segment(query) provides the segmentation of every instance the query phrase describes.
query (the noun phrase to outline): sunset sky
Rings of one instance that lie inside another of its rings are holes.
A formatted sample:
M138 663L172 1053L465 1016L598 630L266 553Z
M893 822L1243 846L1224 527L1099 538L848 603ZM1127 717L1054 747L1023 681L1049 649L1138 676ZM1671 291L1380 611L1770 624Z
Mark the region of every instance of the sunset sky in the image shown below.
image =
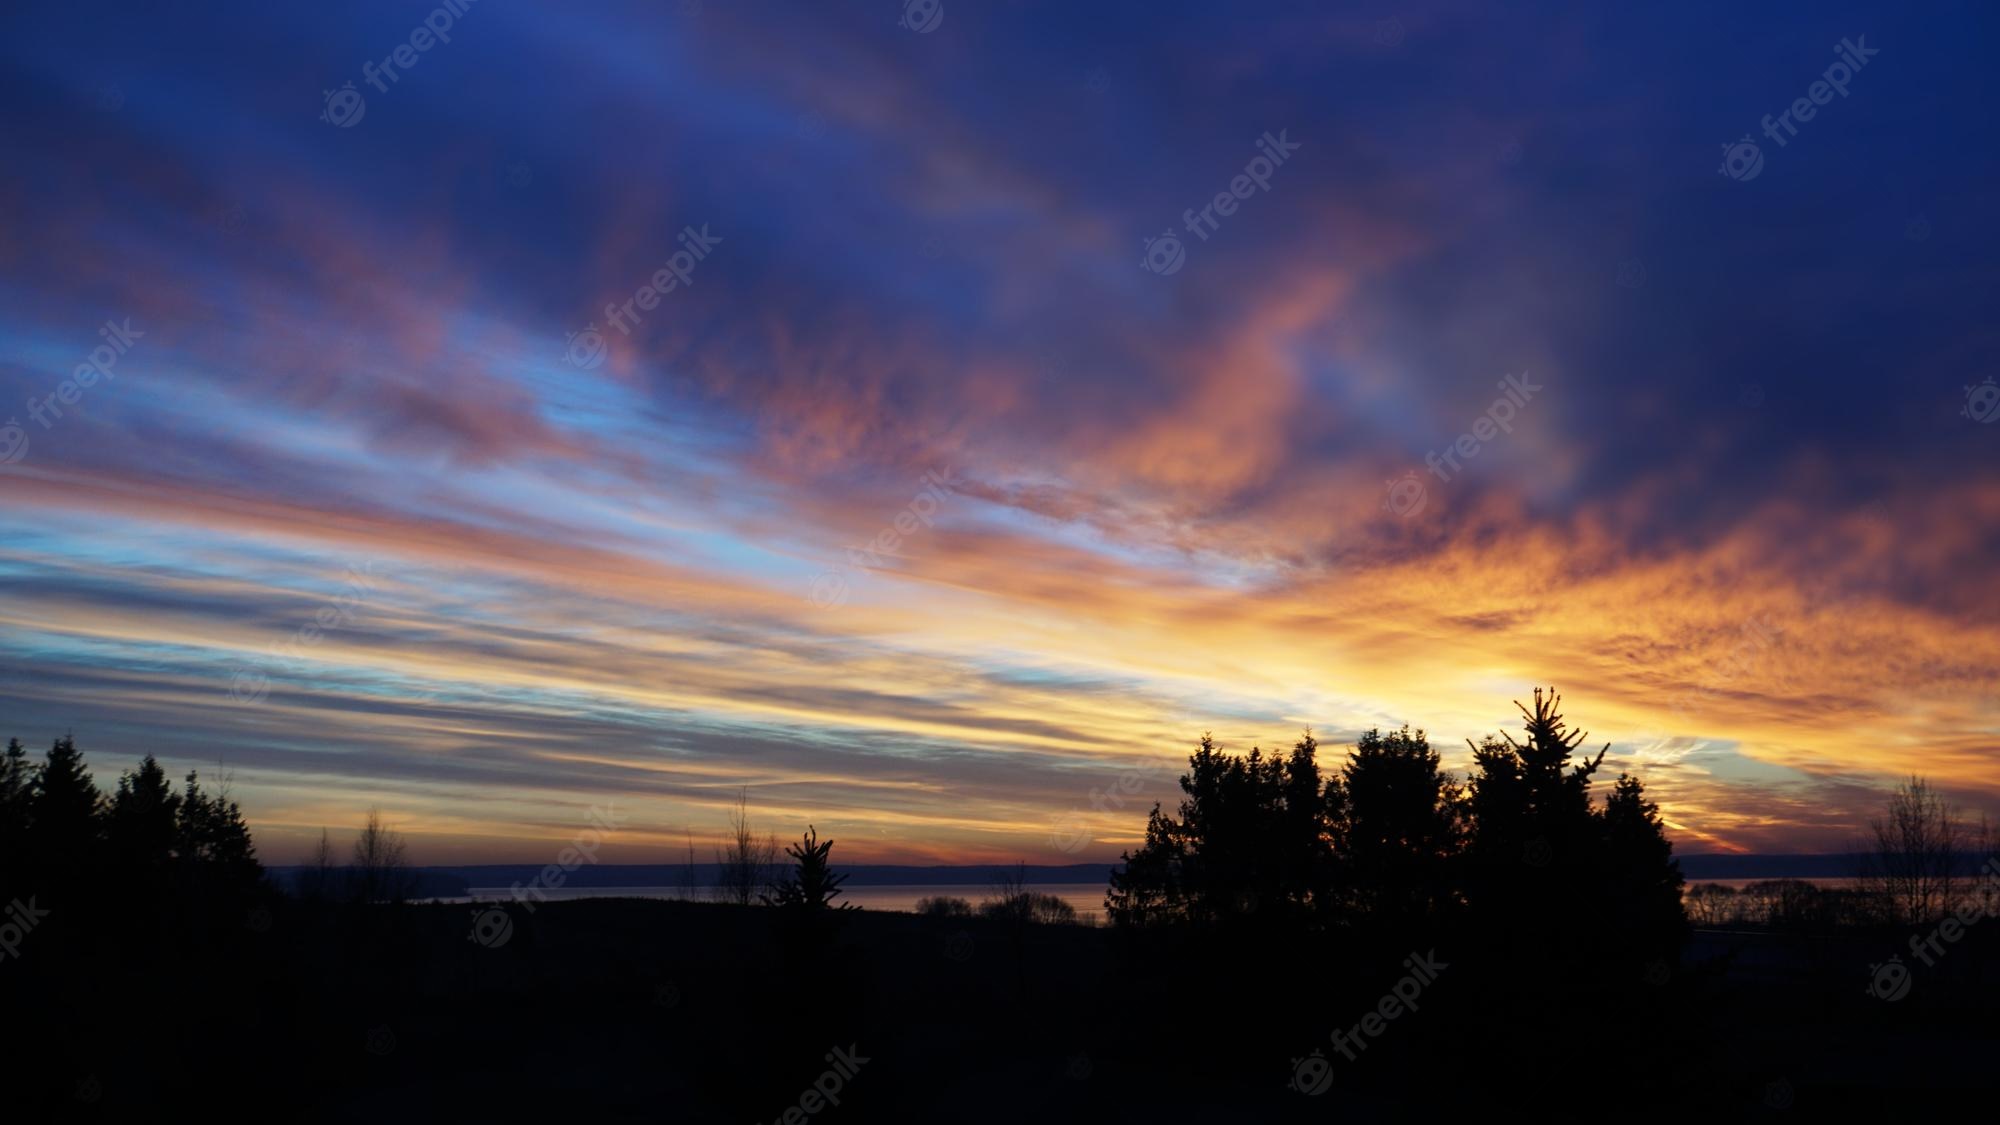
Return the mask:
M1331 753L1369 726L1420 725L1463 771L1467 737L1520 726L1511 701L1551 682L1616 770L1643 775L1681 852L1838 850L1907 772L2000 815L2000 389L2000 224L1993 77L2000 17L1983 3L1609 6L1230 4L695 0L571 7L477 0L424 29L435 3L100 5L10 3L0 53L0 730L38 751L71 730L107 787L141 754L230 775L267 863L295 862L324 825L340 840L376 805L426 862L541 862L607 804L626 820L604 858L661 863L716 835L744 786L759 826L792 838L810 821L847 862L1108 861L1130 845L1204 729L1234 749L1286 747L1309 726ZM1847 95L1809 96L1839 63Z

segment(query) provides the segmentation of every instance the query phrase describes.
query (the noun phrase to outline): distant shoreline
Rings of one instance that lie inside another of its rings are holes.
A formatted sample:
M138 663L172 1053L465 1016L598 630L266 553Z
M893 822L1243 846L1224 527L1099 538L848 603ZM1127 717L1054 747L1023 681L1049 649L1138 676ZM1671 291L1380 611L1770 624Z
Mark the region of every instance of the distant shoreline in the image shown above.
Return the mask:
M917 885L983 887L1015 872L1035 884L1106 884L1117 863L1053 865L835 865L852 887ZM1845 878L1854 874L1856 860L1851 854L1693 854L1678 857L1683 875L1690 883L1704 880L1784 878L1819 879ZM670 887L685 885L687 866L680 864L599 864L582 866L566 873L563 885L574 888ZM535 879L545 865L525 864L429 865L412 868L431 885L504 886ZM717 881L713 863L693 864L696 886L707 887ZM303 867L296 865L275 865L267 869L286 882ZM1974 867L1978 859L1968 857Z

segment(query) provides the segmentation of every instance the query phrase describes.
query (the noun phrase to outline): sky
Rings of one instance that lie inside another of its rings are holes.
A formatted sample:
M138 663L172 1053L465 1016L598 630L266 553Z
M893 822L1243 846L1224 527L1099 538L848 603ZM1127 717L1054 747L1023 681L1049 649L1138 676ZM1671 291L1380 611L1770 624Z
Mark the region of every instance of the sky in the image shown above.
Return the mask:
M1924 774L1968 810L1999 810L2000 234L1993 72L2000 12L1980 3L1578 5L863 1L137 5L17 0L0 17L0 730L37 750L72 731L106 787L143 753L229 781L268 863L296 862L325 827L340 844L376 806L423 863L539 862L614 808L605 862L669 862L715 841L740 793L759 828L792 839L810 822L846 862L1108 862L1135 842L1204 730L1235 750L1285 748L1309 727L1329 764L1366 728L1420 727L1462 772L1469 738L1520 726L1514 702L1551 683L1616 772L1642 776L1681 853L1841 850L1903 775Z

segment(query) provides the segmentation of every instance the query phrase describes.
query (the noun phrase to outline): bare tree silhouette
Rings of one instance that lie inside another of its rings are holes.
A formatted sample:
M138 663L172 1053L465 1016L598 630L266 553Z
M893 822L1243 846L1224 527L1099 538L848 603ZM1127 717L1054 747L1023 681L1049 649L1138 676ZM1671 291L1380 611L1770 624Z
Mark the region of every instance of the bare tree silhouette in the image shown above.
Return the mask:
M1983 822L1975 829L1926 779L1913 775L1891 793L1882 816L1870 820L1870 842L1858 851L1861 883L1884 904L1893 921L1905 924L1935 923L1956 906L1958 868L1967 848L1985 848L1988 834Z
M748 906L757 901L759 894L771 886L776 880L780 850L774 835L758 840L748 817L747 787L739 793L738 803L729 813L730 834L716 853L718 871L715 895L719 900Z
M414 892L415 878L409 867L406 845L401 835L383 822L379 809L371 808L364 826L354 845L351 893L361 902L402 902Z

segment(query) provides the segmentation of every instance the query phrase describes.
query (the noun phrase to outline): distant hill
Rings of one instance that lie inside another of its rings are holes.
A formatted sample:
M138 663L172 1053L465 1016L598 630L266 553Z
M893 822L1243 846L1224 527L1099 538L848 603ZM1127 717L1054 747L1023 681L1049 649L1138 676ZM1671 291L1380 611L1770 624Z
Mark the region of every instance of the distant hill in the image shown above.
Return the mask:
M850 886L921 885L987 886L1003 874L1011 877L1017 870L1028 883L1103 885L1115 864L1076 864L1048 866L980 865L835 865ZM535 880L545 868L541 865L503 864L417 867L424 897L463 895L469 887L506 887ZM598 864L582 866L565 874L561 886L574 888L637 887L675 887L685 880L686 864L637 865ZM715 884L717 865L710 863L694 864L696 882L703 887ZM274 877L289 885L301 866L275 866L268 868Z
M1857 858L1849 853L1835 854L1691 854L1678 857L1683 875L1690 881L1722 879L1813 878L1827 879L1853 877Z
M1678 856L1683 873L1690 882L1707 880L1785 878L1830 879L1854 875L1854 858L1845 854L1716 854ZM986 886L1017 870L1013 865L836 865L850 886L916 885ZM470 887L505 887L535 880L545 867L528 864L417 867L425 897L463 895ZM564 875L563 887L679 887L685 878L685 864L601 864L583 866ZM1028 865L1019 870L1028 883L1105 885L1116 864ZM716 864L694 864L697 884L706 888L716 882ZM299 867L277 866L268 870L287 883Z

